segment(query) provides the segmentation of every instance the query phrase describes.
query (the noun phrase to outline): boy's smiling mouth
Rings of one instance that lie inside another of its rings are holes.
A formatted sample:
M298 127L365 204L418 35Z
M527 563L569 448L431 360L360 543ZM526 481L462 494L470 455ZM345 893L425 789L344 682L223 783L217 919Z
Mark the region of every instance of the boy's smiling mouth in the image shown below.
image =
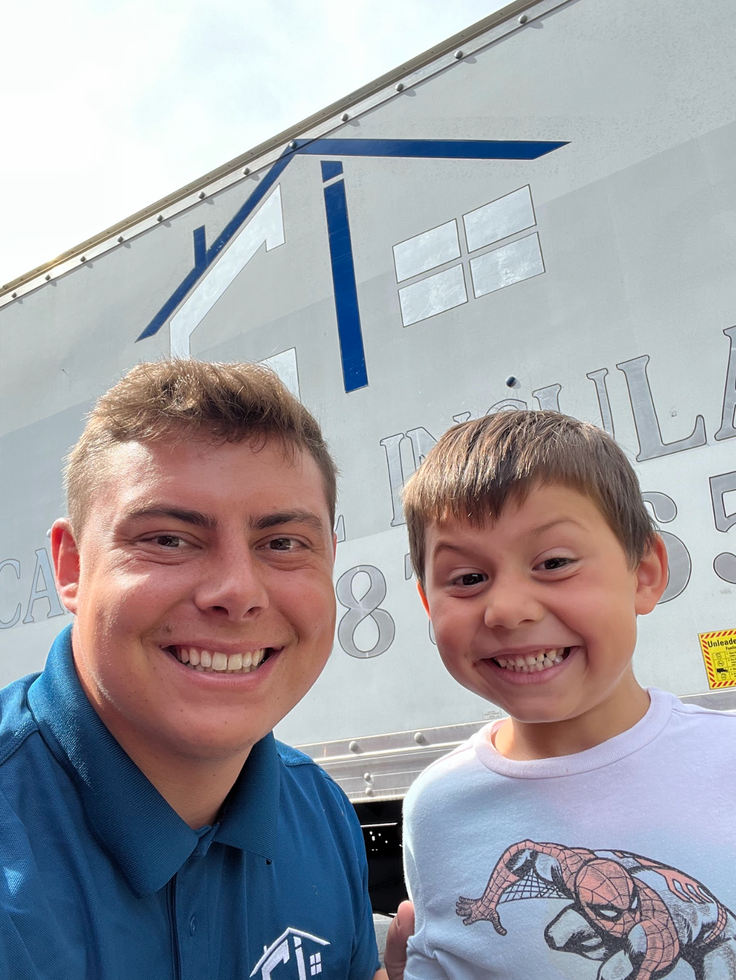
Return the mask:
M571 647L546 648L526 653L514 653L513 651L490 658L495 665L507 671L523 673L533 673L545 671L562 663L570 653Z
M268 647L243 653L227 654L223 652L184 645L170 645L162 648L177 659L182 664L197 672L231 674L243 674L254 672L274 654L278 653L282 648Z

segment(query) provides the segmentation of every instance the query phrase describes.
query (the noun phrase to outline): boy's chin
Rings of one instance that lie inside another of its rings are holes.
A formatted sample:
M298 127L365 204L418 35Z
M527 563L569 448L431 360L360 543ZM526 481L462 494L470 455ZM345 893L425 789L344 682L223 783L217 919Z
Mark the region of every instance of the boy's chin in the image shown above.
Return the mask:
M533 739L544 738L544 729L548 728L551 744L568 744L568 752L581 751L599 744L626 731L640 720L645 715L650 703L650 697L646 690L633 680L633 684L620 684L606 692L587 692L587 696L541 699L536 703L531 699L520 698L507 700L502 704L499 698L498 706L507 712L512 725L519 732L524 728Z

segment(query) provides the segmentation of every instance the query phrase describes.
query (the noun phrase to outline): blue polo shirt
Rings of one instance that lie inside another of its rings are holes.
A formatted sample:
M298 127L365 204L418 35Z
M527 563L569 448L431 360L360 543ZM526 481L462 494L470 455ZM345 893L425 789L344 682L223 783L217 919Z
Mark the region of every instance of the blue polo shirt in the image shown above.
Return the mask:
M129 758L98 717L81 689L72 660L69 628L55 640L44 672L15 682L0 692L0 978L10 980L262 980L371 980L378 966L361 829L348 800L330 778L307 757L267 736L253 748L240 776L224 804L218 824L195 831L188 827Z

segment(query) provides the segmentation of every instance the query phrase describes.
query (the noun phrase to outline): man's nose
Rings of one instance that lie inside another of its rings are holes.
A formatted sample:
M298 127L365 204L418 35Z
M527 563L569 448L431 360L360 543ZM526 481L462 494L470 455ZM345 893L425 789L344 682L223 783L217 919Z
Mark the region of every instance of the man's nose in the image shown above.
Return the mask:
M538 622L544 615L543 607L533 593L528 584L516 576L504 576L496 579L491 585L486 595L486 605L484 613L484 622L486 627L491 628L517 629L524 624Z
M202 611L218 613L232 619L240 620L252 617L269 605L268 593L259 563L248 547L239 547L231 543L228 547L212 555L205 573L196 588L195 603Z

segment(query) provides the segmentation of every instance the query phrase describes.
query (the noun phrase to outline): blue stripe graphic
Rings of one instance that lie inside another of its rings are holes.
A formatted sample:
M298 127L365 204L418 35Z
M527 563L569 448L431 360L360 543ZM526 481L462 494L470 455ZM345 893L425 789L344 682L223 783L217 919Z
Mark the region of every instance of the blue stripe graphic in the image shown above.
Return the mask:
M206 268L207 264L206 249L206 231L205 226L201 226L193 230L193 239L195 259L195 269Z
M282 156L264 176L258 186L225 227L210 248L206 249L205 227L194 229L193 235L194 241L195 266L136 340L139 341L156 334L176 309L225 246L229 242L274 185L292 157L291 153L287 157Z
M298 144L295 153L344 156L427 158L498 160L533 160L566 145L567 141L503 141L481 140L414 140L392 139L364 139L358 138L336 139L323 138Z
M358 303L357 291L344 180L339 180L324 188L325 203L338 329L345 391L350 392L368 385L368 381Z
M322 181L325 182L343 173L343 164L339 161L327 161L323 160L321 163Z
M567 145L566 141L425 140L379 139L339 139L320 138L312 140L296 140L288 147L218 236L212 246L207 250L204 226L193 231L195 263L193 268L138 337L138 342L157 333L204 274L209 266L239 230L276 182L292 159L299 154L319 154L323 155L449 159L508 160L532 160ZM362 363L363 382L347 389L348 375L356 382L361 375L359 367L348 369L344 358L343 363L347 391L367 384L356 296L355 314L361 359L354 364ZM345 287L346 292L355 291L354 274L344 187L340 189L344 208L344 225L350 262L337 265L352 275L352 287ZM342 172L342 164L337 161L322 161L323 181ZM352 349L350 340L343 351ZM333 280L336 266L333 257ZM325 198L329 218L326 187ZM335 281L336 301L338 285Z

